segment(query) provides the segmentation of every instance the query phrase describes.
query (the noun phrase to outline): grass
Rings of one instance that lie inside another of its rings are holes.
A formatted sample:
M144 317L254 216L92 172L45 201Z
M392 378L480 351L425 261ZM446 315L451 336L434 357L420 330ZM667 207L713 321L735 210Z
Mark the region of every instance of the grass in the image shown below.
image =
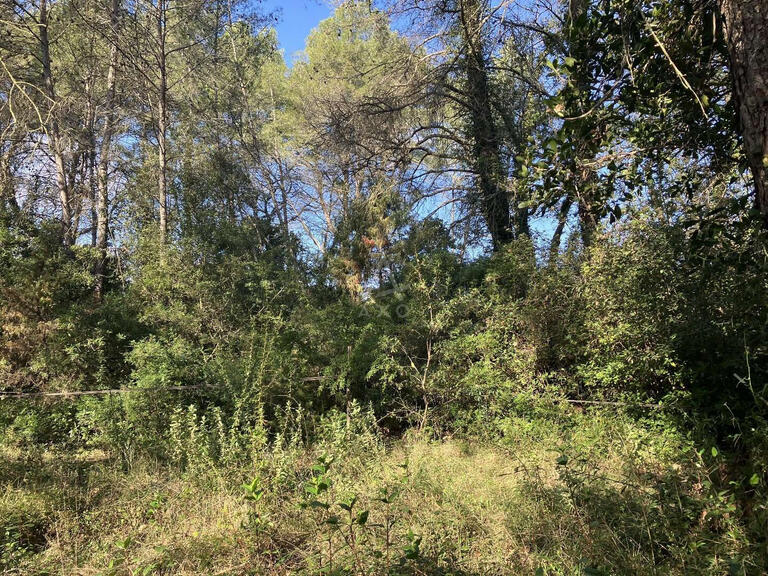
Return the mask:
M339 428L309 447L293 442L267 446L247 460L221 467L204 458L188 462L185 468L137 457L129 467L103 452L24 451L6 446L0 456L0 566L5 574L113 575L380 574L756 574L761 571L759 546L754 545L754 519L738 512L727 489L723 494L716 459L700 453L684 440L650 423L640 424L615 413L592 410L585 413L572 411L530 420L512 417L501 423L501 440L446 438L435 440L412 434L386 444L380 437L350 438ZM257 476L264 495L257 501L247 500L242 486ZM307 487L327 480L328 488L312 494ZM351 512L339 505L355 496ZM333 462L325 469L320 456Z

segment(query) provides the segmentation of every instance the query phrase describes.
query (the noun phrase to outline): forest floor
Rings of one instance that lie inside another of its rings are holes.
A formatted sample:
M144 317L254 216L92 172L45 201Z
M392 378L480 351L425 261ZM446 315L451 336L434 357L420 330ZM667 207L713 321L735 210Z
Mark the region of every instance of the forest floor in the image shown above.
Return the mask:
M618 574L728 573L738 561L747 573L751 572L742 528L734 517L727 521L706 489L713 468L705 467L701 452L655 424L596 410L552 420L509 418L503 425L503 438L492 440L447 438L436 440L414 433L390 442L371 436L349 439L340 434L312 447L288 445L265 447L253 461L220 467L203 458L189 460L183 468L145 458L117 458L100 451L23 450L5 445L0 457L0 574L150 575L341 574Z

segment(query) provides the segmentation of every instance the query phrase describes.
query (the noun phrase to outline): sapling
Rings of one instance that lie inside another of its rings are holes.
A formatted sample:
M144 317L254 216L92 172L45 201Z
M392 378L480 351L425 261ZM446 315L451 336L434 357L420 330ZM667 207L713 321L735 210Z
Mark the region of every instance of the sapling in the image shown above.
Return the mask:
M267 524L258 510L258 504L261 500L264 494L264 490L261 486L261 479L257 476L249 483L245 483L241 486L245 492L245 499L252 504L251 510L249 512L249 526L257 530L261 530L265 528Z
M333 528L338 525L338 518L329 514L330 504L325 496L331 485L331 481L327 476L333 458L323 454L312 467L312 478L304 485L304 491L307 499L301 503L301 508L307 508L321 510L321 519L318 524L328 527L327 537L328 551L328 571L333 572Z

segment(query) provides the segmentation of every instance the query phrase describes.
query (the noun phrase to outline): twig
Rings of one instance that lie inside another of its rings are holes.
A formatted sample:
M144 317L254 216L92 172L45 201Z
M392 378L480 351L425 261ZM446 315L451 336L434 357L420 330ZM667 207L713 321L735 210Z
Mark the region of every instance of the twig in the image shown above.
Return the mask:
M647 24L647 28L655 42L666 58L684 87L692 93L700 107L703 114L708 121L709 117L701 100L696 92L687 80L685 76L679 68L675 64L670 55L661 41L654 31L650 24Z

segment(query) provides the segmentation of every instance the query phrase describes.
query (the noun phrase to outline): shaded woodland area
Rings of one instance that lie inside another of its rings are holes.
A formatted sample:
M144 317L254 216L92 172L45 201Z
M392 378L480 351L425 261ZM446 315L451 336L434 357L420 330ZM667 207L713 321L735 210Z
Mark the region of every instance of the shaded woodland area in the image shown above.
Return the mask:
M768 569L768 11L765 0L345 0L308 35L304 52L291 63L279 48L274 15L256 0L0 0L0 570L3 574L226 575L764 574Z

